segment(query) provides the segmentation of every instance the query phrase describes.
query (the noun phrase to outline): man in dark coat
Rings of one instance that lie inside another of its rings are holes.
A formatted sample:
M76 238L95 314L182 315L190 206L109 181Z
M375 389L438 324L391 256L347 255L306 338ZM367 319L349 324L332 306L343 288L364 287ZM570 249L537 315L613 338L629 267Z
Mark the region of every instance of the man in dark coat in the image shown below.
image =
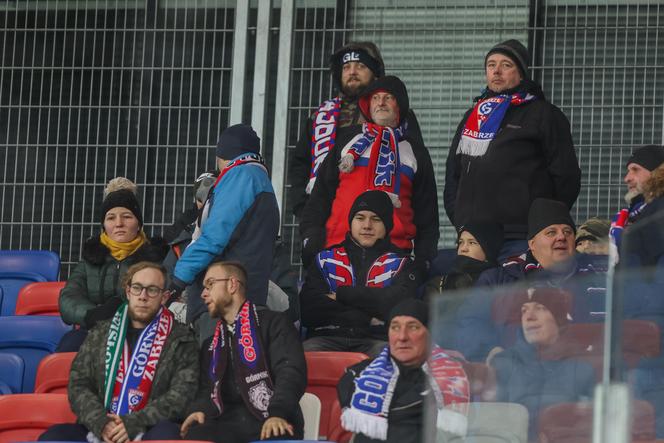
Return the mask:
M362 91L374 80L385 75L385 67L379 50L373 42L351 42L336 50L330 57L329 63L335 87L339 92L337 96L323 102L307 121L303 127L301 136L296 145L289 172L290 182L289 201L293 201L293 214L299 218L312 190L321 165L343 130L354 125L361 124L367 121L358 106L358 100ZM411 133L423 144L419 126L414 113L410 110L407 117Z
M338 385L339 400L343 409L342 426L347 430L355 433L354 443L365 443L386 441L393 443L420 443L426 435L426 441L436 441L436 433L465 436L467 428L467 413L470 391L468 378L461 363L437 346L432 344L428 327L428 308L424 302L414 299L407 299L395 306L389 314L389 344L376 358L362 362L348 368Z
M148 262L139 262L128 269L123 286L128 302L121 305L111 320L100 321L88 334L72 364L68 392L71 409L77 416L77 424L62 424L51 427L40 437L41 441L76 441L124 443L129 440L170 440L179 436L179 430L175 422L184 419L183 412L193 398L198 383L199 363L197 357L197 343L192 333L186 326L179 324L164 305L169 297L166 287L167 271L160 265Z
M444 196L445 209L450 220L457 228L470 221L484 221L500 223L504 226L505 242L500 258L517 255L526 249L527 215L531 203L538 197L554 199L563 202L570 210L579 193L581 172L576 157L568 120L557 107L546 101L540 86L530 79L528 65L531 54L518 40L508 40L493 47L485 57L486 88L473 107L467 111L458 127L447 157Z
M387 337L385 321L391 308L400 301L416 293L418 282L410 258L399 252L389 241L393 222L393 205L386 192L375 190L365 192L356 199L348 216L350 229L343 242L317 254L308 271L306 280L301 292L302 322L308 329L308 339L304 343L305 351L339 351L362 352L374 357L383 349Z
M304 422L299 403L307 383L306 366L303 349L296 330L286 314L258 309L246 296L247 273L238 262L216 262L209 267L205 275L202 298L212 318L218 319L213 337L207 340L201 349L201 379L196 401L189 408L190 413L180 429L183 438L227 443L232 442L244 443L255 440L277 437L302 439Z
M359 105L368 122L347 132L339 139L321 167L313 192L302 215L300 230L303 241L303 259L307 265L316 253L327 247L340 243L348 231L348 212L356 197L366 190L379 189L388 193L395 207L394 226L391 235L391 242L404 251L414 250L416 264L425 272L429 262L436 254L439 235L437 192L433 167L428 150L411 136L405 117L408 113L409 101L406 88L401 80L393 76L386 76L378 79L361 95Z
M492 304L499 303L507 290L501 290L499 286L521 283L529 287L550 287L563 288L575 295L571 315L575 322L585 322L604 321L607 256L575 254L575 225L565 204L559 201L540 198L532 203L528 218L528 237L529 251L497 268L489 269L481 274L476 284L476 288L459 309L457 320L457 348L468 360L477 361L486 358L490 351L501 344L502 338L501 329L492 322Z

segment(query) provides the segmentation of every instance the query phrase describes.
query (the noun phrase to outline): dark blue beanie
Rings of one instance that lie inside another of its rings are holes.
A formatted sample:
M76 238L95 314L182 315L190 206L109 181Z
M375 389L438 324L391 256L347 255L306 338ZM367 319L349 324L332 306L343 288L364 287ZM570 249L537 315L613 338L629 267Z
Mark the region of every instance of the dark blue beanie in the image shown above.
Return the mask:
M225 160L231 160L245 153L260 153L260 139L252 127L246 124L236 124L225 129L220 136L216 149L216 156Z

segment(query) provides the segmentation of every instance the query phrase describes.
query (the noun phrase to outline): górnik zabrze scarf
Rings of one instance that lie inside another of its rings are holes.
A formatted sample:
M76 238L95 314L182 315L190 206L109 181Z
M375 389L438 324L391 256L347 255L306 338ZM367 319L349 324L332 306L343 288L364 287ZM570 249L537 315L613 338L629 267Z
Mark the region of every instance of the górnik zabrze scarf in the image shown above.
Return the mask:
M140 410L147 404L156 370L164 344L173 327L174 318L170 311L162 307L155 317L140 335L132 353L126 340L126 334L129 320L128 315L128 306L125 302L116 312L111 322L106 347L104 397L104 405L109 412L122 416Z
M254 304L247 300L240 309L231 328L222 320L218 321L212 341L209 349L212 353L209 374L213 387L211 398L219 412L223 413L223 402L221 396L221 388L228 364L232 364L235 382L247 408L261 421L268 417L268 408L274 389L267 364L263 347L259 334L259 326L258 318Z
M351 398L350 406L344 409L341 419L344 428L355 433L361 433L373 439L387 440L388 432L388 418L395 388L399 377L399 368L390 355L387 345L381 352L359 375L354 381L355 389ZM467 430L467 418L470 389L469 381L461 363L451 357L440 347L434 346L427 362L422 367L435 398L437 409L436 428L464 437Z
M483 156L486 152L490 143L495 137L501 125L501 123L507 111L510 106L518 106L536 99L536 96L525 92L521 92L510 95L503 94L479 100L473 109L465 124L457 150L457 154L464 154L475 157Z

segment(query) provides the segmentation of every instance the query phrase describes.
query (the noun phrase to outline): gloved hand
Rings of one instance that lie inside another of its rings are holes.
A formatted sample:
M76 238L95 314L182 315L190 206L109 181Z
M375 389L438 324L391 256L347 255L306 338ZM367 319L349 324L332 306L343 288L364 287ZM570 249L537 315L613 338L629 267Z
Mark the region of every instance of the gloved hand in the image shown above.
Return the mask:
M176 278L174 276L170 285L169 284L168 292L170 293L169 298L166 303L167 308L174 302L178 300L182 293L185 289L187 284Z
M124 300L120 297L114 296L109 299L103 304L87 311L84 320L84 325L89 331L97 322L112 318L115 313Z

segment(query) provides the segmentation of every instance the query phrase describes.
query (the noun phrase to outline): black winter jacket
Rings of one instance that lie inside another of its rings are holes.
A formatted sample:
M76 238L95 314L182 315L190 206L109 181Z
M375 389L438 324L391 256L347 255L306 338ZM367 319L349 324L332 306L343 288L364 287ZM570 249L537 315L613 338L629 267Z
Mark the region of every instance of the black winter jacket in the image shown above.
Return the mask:
M408 260L403 269L394 277L391 285L384 288L374 288L363 286L346 286L337 288L336 301L326 296L331 292L328 284L315 262L310 265L305 282L300 293L302 322L308 329L309 336L332 335L362 338L370 336L382 340L386 340L386 326L370 326L371 319L376 318L384 322L392 307L404 299L414 295L419 283L412 260ZM368 270L378 257L388 252L397 252L396 248L387 239L379 240L372 248L364 248L354 242L348 233L346 240L336 247L343 246L348 254L353 270L356 282L366 282Z
M527 232L527 217L530 205L535 198L542 197L561 201L571 208L579 194L581 173L576 156L568 120L559 108L547 102L539 85L525 79L515 90L503 93L527 92L536 95L536 99L519 106L510 106L502 120L500 128L483 156L477 157L456 153L463 130L473 108L467 111L458 127L447 156L444 196L445 209L450 220L457 228L469 222L491 221L503 224L506 239L525 239ZM489 91L479 98L484 99L498 94Z
M293 425L300 435L303 429L304 423L299 401L305 391L307 380L307 371L303 348L296 329L285 313L275 312L259 308L257 312L260 325L259 331L272 380L274 384L274 392L268 407L269 417L281 417ZM206 417L216 417L220 414L211 400L212 384L209 376L212 353L209 349L212 338L208 338L201 347L200 360L200 383L196 399L189 409L189 414L198 411L205 413ZM231 408L242 408L247 416L254 417L244 404L236 384L224 382L222 386L222 398L227 412ZM234 380L230 367L225 376L225 380Z

